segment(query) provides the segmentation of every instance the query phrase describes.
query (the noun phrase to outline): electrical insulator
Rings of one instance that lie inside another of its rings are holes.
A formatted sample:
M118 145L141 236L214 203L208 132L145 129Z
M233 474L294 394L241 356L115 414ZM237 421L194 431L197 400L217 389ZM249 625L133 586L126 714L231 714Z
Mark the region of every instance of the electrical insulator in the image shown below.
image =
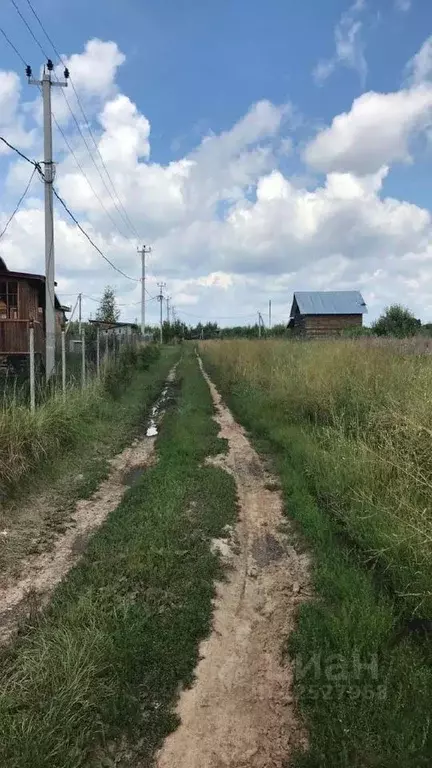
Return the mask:
M32 69L30 65L27 65L25 70L27 78L31 78L32 74Z
M48 59L47 62L47 67L48 71L52 71L54 67L51 59Z
M69 70L67 67L65 67L64 72L64 76L66 80L69 79L70 75Z

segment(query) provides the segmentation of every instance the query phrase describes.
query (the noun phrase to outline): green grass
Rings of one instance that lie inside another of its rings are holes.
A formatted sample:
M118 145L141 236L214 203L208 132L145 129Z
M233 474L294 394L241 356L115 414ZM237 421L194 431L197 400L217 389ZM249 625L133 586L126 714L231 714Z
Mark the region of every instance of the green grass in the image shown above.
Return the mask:
M0 489L8 495L21 485L22 481L33 473L42 469L48 463L87 440L91 434L91 425L100 417L104 419L112 408L112 400L120 398L128 388L137 372L147 370L150 364L158 358L159 350L155 347L144 347L139 355L132 349L125 348L117 363L106 367L100 382L93 380L85 390L70 388L64 398L60 391L48 396L32 414L26 405L5 401L0 411Z
M9 531L0 548L0 569L3 574L19 569L20 559L31 553L45 551L58 533L64 529L78 499L89 497L110 470L109 460L143 429L147 412L161 389L169 370L180 355L178 349L166 347L158 354L157 348L148 348L125 378L120 379L121 394L116 390L116 400L101 386L92 386L82 394L72 390L66 404L59 398L48 401L33 415L25 408L16 408L0 415L0 422L4 430L3 452L9 457L0 469L2 497L0 501L0 529ZM50 428L58 431L51 434Z
M419 425L428 430L432 415L426 383L432 374L430 359L406 358L390 350L363 349L350 342L302 344L227 342L203 345L205 362L240 421L249 429L260 451L271 458L281 481L287 513L297 524L299 547L305 542L314 554L312 576L317 598L300 607L297 628L286 647L296 670L295 692L310 735L309 751L293 760L301 768L417 768L432 764L432 736L430 724L430 700L432 687L431 640L398 633L403 621L419 608L429 617L431 581L430 538L431 503L422 481L428 486L432 475L423 432L418 433Z
M90 542L82 560L56 591L50 608L34 627L29 627L14 648L0 659L2 686L0 696L0 764L13 768L71 768L114 765L114 757L123 759L122 765L135 765L138 758L149 760L165 735L176 726L174 708L179 685L191 683L197 659L198 642L209 632L214 580L221 570L217 559L210 551L209 541L235 518L236 502L234 480L220 469L203 464L206 456L224 449L218 437L210 394L191 351L187 352L179 368L179 385L173 389L176 401L166 415L157 445L160 460L142 476Z

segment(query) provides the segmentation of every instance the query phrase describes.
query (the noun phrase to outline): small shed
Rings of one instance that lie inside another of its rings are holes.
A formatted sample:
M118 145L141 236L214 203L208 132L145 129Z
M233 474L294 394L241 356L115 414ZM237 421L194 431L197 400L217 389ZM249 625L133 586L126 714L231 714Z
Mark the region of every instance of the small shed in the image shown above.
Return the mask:
M94 319L90 319L89 322L107 333L107 335L116 337L123 340L131 338L139 333L139 328L136 323L120 322L107 322Z
M338 334L348 329L362 326L363 316L368 311L361 293L357 291L313 291L311 292L295 292L292 305L288 327L293 329L296 334L312 337Z

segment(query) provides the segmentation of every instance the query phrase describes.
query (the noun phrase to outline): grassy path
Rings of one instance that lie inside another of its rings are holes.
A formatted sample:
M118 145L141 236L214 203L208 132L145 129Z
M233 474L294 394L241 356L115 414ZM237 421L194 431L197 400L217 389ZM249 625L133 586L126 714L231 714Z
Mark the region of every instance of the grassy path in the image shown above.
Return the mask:
M199 641L209 632L214 582L221 568L209 545L235 517L236 504L234 480L222 469L204 464L205 457L223 451L225 443L218 439L211 398L191 350L181 362L171 408L167 412L157 444L159 459L138 481L92 539L82 559L56 591L50 608L0 661L1 692L0 697L0 764L13 768L71 768L114 765L138 765L138 757L146 762L176 723L174 708L178 686L192 681Z
M65 404L60 400L49 401L33 416L25 409L9 410L15 426L8 429L16 434L14 439L21 456L19 463L26 464L27 474L11 485L5 486L5 465L0 462L0 492L6 488L0 499L0 530L4 532L0 539L0 570L2 586L20 575L23 559L49 551L57 537L64 532L78 500L88 498L110 471L110 459L122 450L143 428L148 410L160 391L170 369L179 356L179 349L166 347L159 356L156 348L147 347L141 355L129 381L120 383L122 391L114 398L101 387L91 385L83 395L80 391L70 393L70 398ZM26 442L34 442L34 466L26 455ZM0 434L2 430L3 414L0 418Z

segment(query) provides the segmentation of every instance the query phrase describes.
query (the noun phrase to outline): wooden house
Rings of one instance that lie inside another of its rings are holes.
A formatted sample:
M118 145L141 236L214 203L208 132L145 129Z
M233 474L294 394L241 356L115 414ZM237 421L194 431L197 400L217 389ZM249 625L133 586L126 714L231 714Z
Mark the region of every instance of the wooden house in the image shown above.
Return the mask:
M295 334L311 337L339 334L345 330L362 326L363 316L367 311L366 305L359 291L319 291L317 292L295 292L294 295L288 327L293 329Z
M29 353L29 327L30 321L34 322L35 353L39 356L40 361L44 361L45 349L45 277L41 275L18 272L8 270L4 261L0 257L0 362L8 364L15 368L20 366L26 360ZM56 296L55 303L56 326L59 331L66 318L65 312L69 309L62 306Z

